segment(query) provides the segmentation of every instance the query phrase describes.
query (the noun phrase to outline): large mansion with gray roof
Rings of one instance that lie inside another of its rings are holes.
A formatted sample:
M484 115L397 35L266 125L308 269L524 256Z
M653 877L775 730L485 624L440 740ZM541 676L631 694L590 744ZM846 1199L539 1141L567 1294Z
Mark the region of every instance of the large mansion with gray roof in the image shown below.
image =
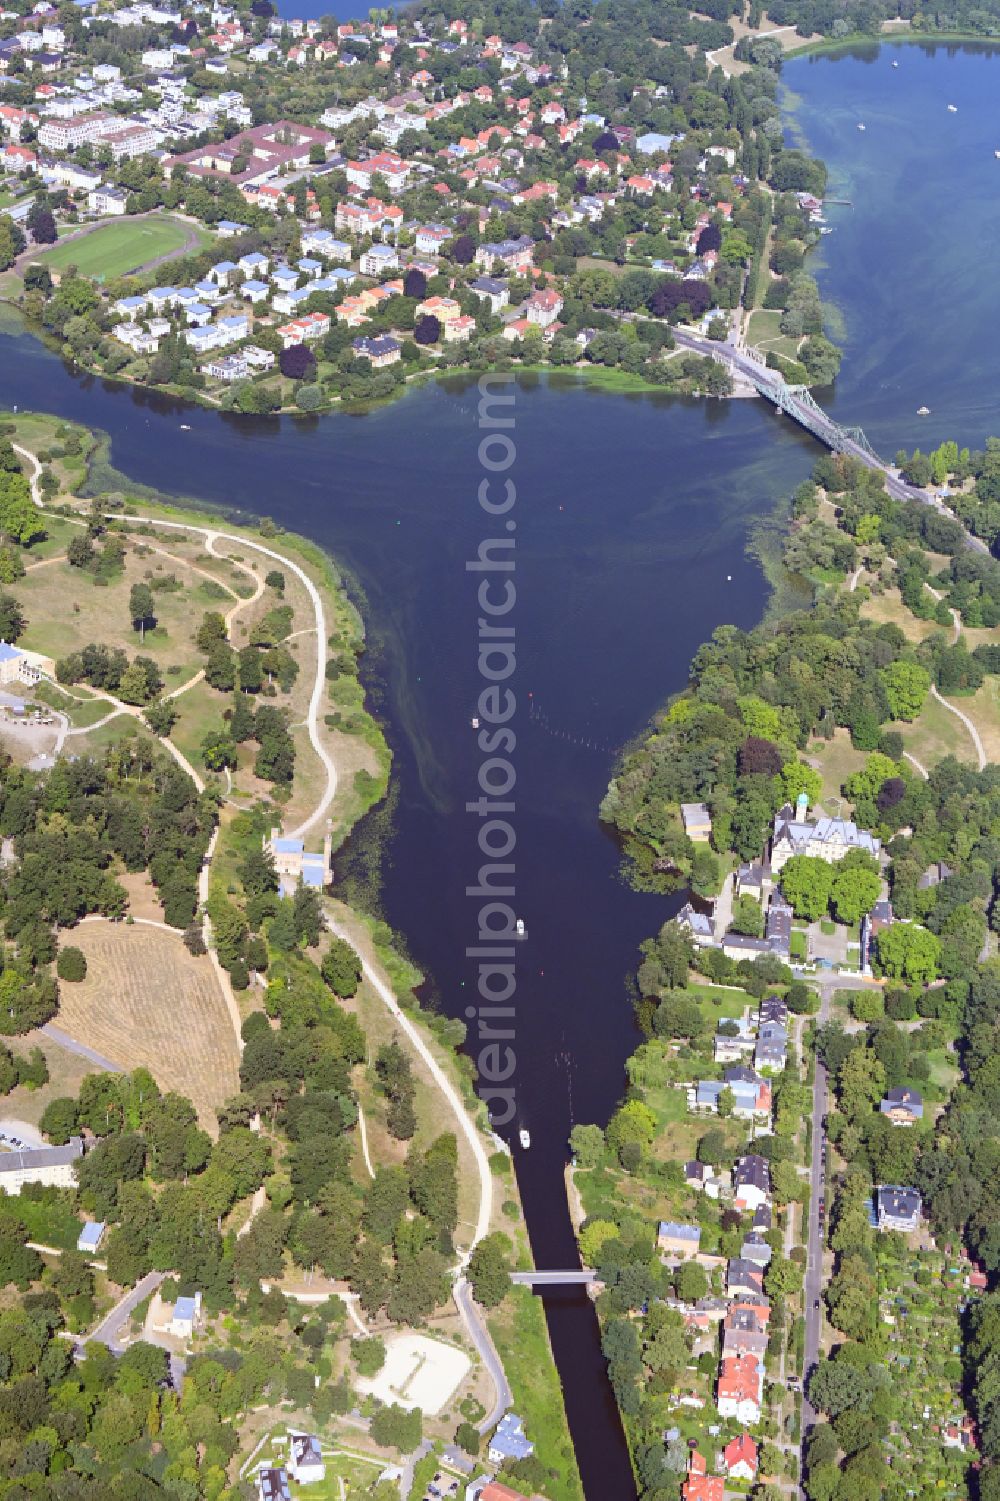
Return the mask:
M806 818L806 802L801 798L795 809L786 803L775 816L770 863L772 876L776 875L791 857L801 855L835 863L854 850L860 850L877 860L882 845L879 839L850 820L825 816L817 819Z

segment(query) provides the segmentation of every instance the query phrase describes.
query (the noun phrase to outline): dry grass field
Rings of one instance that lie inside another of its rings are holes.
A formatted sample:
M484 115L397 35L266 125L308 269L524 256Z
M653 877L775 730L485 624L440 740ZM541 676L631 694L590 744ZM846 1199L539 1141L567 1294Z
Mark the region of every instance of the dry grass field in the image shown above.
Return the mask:
M83 983L62 983L57 1025L73 1038L92 1047L126 1070L147 1066L163 1091L175 1091L193 1100L204 1128L216 1130L215 1108L238 1091L238 1047L231 1019L208 959L191 957L178 934L143 924L87 922L73 930L72 942L85 952L89 971Z

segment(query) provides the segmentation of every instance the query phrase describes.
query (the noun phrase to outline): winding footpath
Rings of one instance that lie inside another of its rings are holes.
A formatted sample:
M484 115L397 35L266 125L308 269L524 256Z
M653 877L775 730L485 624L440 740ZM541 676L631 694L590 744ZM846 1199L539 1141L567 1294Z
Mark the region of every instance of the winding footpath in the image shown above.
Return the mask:
M977 756L978 770L983 771L989 763L978 728L967 714L941 695L936 685L932 684L930 690L931 696L964 725L970 736ZM961 638L963 628L959 611L951 606L950 611L953 628L952 644L957 644ZM943 597L941 593L925 581L924 586L936 601L940 601Z
M479 1202L473 1235L461 1259L453 1287L454 1300L462 1321L494 1384L496 1403L480 1427L483 1432L493 1427L512 1402L511 1390L482 1314L463 1273L474 1248L489 1232L493 1203L493 1182L488 1156L478 1128L461 1095L442 1068L416 1025L406 1015L384 973L365 955L359 954L363 975L413 1047L454 1116L458 1130L471 1150L479 1185ZM312 607L317 643L315 676L304 723L312 748L324 772L324 787L312 811L289 835L301 839L325 817L336 796L338 777L336 763L320 737L319 722L326 684L324 647L329 635L322 595L306 571L288 555L247 537L192 522L118 513L112 518L134 526L148 526L203 537L208 554L222 559L215 546L221 541L256 552L291 572L304 586ZM242 1048L239 1013L227 973L222 969L212 942L207 911L203 919L206 945ZM208 900L210 871L220 829L217 823L199 876L199 897L203 912ZM15 444L15 451L31 465L30 484L35 503L44 508L39 481L42 466L34 454ZM167 736L158 740L190 776L199 792L204 791L204 780ZM101 723L123 712L140 718L141 710L106 695L116 707ZM326 913L326 926L337 936L353 942L333 915ZM360 1127L366 1168L372 1173L363 1120ZM227 628L231 617L246 601L239 598L227 617ZM255 577L259 594L263 587L251 568L238 564ZM199 674L177 692L193 686Z

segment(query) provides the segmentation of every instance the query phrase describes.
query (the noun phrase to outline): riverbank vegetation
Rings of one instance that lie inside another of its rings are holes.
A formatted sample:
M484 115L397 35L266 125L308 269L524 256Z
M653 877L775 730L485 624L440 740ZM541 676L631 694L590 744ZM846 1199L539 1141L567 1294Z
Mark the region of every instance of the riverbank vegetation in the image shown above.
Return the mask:
M814 602L746 632L722 626L694 658L688 687L657 718L649 735L624 757L601 810L622 836L630 877L643 889L714 894L732 858L758 859L778 808L801 791L842 816L846 808L882 840L897 943L879 938L873 958L889 981L883 992L859 991L814 1038L832 1079L830 1275L824 1298L831 1331L809 1391L824 1419L807 1446L807 1492L814 1501L893 1493L897 1469L936 1480L943 1494L962 1495L975 1443L985 1461L980 1494L993 1495L1000 1452L992 1434L993 1293L971 1310L968 1302L1000 1272L991 1184L1000 1143L989 1099L999 965L993 933L1000 927L1000 854L993 834L1000 807L1000 767L905 759L927 705L973 692L1000 664L991 600L1000 585L1000 563L970 549L960 524L929 506L890 500L878 476L845 458L829 457L795 494L782 564ZM608 1274L607 1316L619 1315L621 1263L648 1316L678 1291L652 1252L656 1218L695 1219L707 1249L721 1244L718 1206L692 1195L679 1170L684 1158L732 1160L731 1121L714 1126L710 1153L676 1086L714 1075L701 1008L692 1005L689 940L670 923L648 948L639 976L639 1019L649 1038L629 1062L627 1094L605 1131L578 1127L573 1141L585 1211L580 1247ZM693 1362L679 1345L665 1386L653 1387L643 1326L605 1341L614 1385L631 1430L649 1437L690 1383ZM919 1190L932 1238L884 1238L869 1227L868 1203L878 1183L908 1184ZM774 958L736 964L708 951L693 961L709 979L793 997L798 989ZM878 1107L888 1088L921 1090L925 1117L915 1131L891 1126ZM789 863L789 897L796 912L826 907L805 861ZM679 803L704 803L712 820L711 843L690 841L679 818ZM650 1496L662 1485L662 1455L636 1444L637 1468ZM786 1126L753 1147L770 1158L777 1203ZM973 461L949 450L933 461L955 480ZM673 1416L682 1441L702 1420ZM785 1072L775 1093L777 1110L796 1077ZM792 1011L815 1008L802 985ZM898 601L889 613L868 609L890 596ZM976 632L973 651L963 637L966 623ZM974 464L989 479L988 454ZM807 1101L792 1091L799 1117ZM968 1396L979 1428L965 1415Z
M440 1416L402 1415L355 1383L377 1375L399 1334L422 1329L440 1346L473 1347L450 1303L453 1265L479 1222L481 1184L469 1144L419 1053L372 985L368 963L383 968L448 1073L469 1095L468 1069L455 1065L464 1024L423 1015L407 988L415 977L386 946L390 933L338 908L335 919L350 939L330 936L321 891L278 874L274 832L327 806L332 837L341 839L385 786L389 759L357 678L363 628L329 560L266 520L255 530L115 491L87 501L62 494L62 462L80 458L79 489L101 474L98 449L74 428L34 416L9 418L0 452L0 517L7 584L0 593L8 637L38 651L44 680L25 686L26 714L5 707L0 736L22 762L41 753L45 764L0 766L0 831L11 843L0 894L7 1030L30 1035L55 1015L70 1039L86 1039L95 1071L70 1093L39 1047L0 1058L0 1090L42 1092L35 1116L52 1144L93 1130L77 1192L58 1196L67 1215L81 1208L108 1223L107 1273L94 1295L50 1319L85 1333L121 1292L151 1272L169 1272L161 1298L199 1293L203 1301L184 1393L198 1392L201 1371L225 1370L235 1379L217 1411L227 1450L218 1461L214 1438L193 1466L183 1495L236 1498L236 1450L287 1404L330 1445L345 1414L358 1406L350 1442L383 1463L430 1439L435 1457L452 1440L477 1457L481 1423L496 1394L477 1357ZM507 1267L527 1254L515 1185L508 1180L496 1218L504 1251L472 1282L492 1309L528 1433L538 1435L538 1457L509 1473L560 1501L580 1497L579 1479L539 1304L514 1305ZM157 1426L138 1429L115 1474L153 1494L178 1495L158 1465ZM337 767L334 787L302 728L318 672L329 696L324 738ZM317 609L295 567L304 566L321 595L329 640L316 641ZM115 1494L96 1438L95 1494ZM31 439L43 458L39 472L11 446ZM26 1261L20 1280L31 1298L40 1279ZM151 1323L150 1369L166 1357ZM165 1395L157 1424L181 1405ZM29 727L56 744L24 743ZM198 888L210 850L205 905ZM80 754L58 755L71 734ZM91 913L108 920L77 928Z

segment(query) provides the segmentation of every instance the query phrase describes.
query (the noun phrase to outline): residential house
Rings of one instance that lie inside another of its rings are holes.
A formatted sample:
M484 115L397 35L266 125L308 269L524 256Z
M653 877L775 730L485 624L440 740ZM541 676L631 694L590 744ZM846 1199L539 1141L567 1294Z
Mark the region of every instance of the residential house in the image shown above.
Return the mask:
M756 1308L740 1304L731 1304L727 1312L723 1325L723 1355L751 1355L763 1362L766 1355L768 1340L767 1327ZM732 1280L737 1281L748 1274L735 1272Z
M736 874L736 896L748 896L757 901L761 901L763 895L764 873L763 862L759 859L739 865Z
M227 383L234 383L248 377L250 372L250 367L243 355L225 355L211 361L203 367L209 376Z
M801 795L794 809L787 802L775 816L771 849L771 872L776 876L786 862L795 855L805 855L832 863L839 861L853 850L860 850L877 859L882 845L878 838L849 820L824 816L818 819L807 819L808 801Z
M303 288L294 287L278 292L273 299L274 310L280 313L293 315L302 312L313 293L314 287Z
M325 1469L319 1437L313 1434L289 1432L288 1474L301 1486L322 1481L325 1477Z
M890 1089L880 1104L880 1112L887 1117L893 1125L913 1126L923 1119L923 1101L919 1092L909 1087L903 1086Z
M720 1416L732 1418L743 1424L756 1424L760 1422L763 1393L763 1365L752 1356L722 1357L717 1384L717 1405Z
M362 275L378 278L390 271L398 268L400 263L397 252L393 247L383 244L374 244L360 256L359 267Z
M257 1489L259 1501L292 1501L287 1472L283 1468L265 1467L257 1472Z
M9 141L4 147L2 153L2 161L5 169L19 175L37 166L38 158L36 152L28 146Z
M522 1419L512 1412L507 1412L501 1419L488 1444L488 1457L491 1462L498 1465L510 1460L515 1461L529 1458L534 1453L534 1444L525 1436Z
M443 338L446 343L455 342L464 342L469 340L476 327L476 319L469 315L462 315L457 318L451 319L442 324Z
M878 933L891 926L896 921L891 902L887 900L877 901L871 911L863 916L861 924L860 945L861 953L860 957L862 973L871 973L871 955L872 943Z
M696 1255L700 1246L701 1228L695 1225L678 1222L659 1222L657 1238L657 1250L663 1254L678 1256L685 1259Z
M684 1164L684 1175L686 1184L696 1191L704 1191L709 1198L718 1199L721 1181L711 1165L702 1163L695 1160L690 1160Z
M103 217L122 216L126 214L127 208L127 196L124 190L103 184L87 193L87 204L91 212Z
M414 318L419 319L426 316L436 317L442 325L457 319L462 316L460 303L455 299L438 295L432 295L416 305Z
M636 138L633 144L636 154L650 156L661 153L668 154L673 146L681 137L674 135L668 135L650 131Z
M0 685L21 684L34 687L40 680L41 674L38 664L40 660L35 653L29 654L0 638Z
M105 1222L87 1220L82 1227L77 1240L77 1250L88 1255L94 1255L99 1248L106 1230Z
M737 1160L734 1170L734 1185L736 1205L754 1211L763 1203L770 1199L770 1172L767 1160L757 1154L748 1154Z
M881 1185L876 1190L877 1227L881 1231L888 1230L909 1233L916 1230L919 1224L922 1208L921 1195L916 1189L894 1185Z
M426 254L438 254L446 242L452 238L454 231L444 225L436 224L418 226L415 235L415 247L418 252Z
M743 1241L740 1252L740 1259L750 1261L765 1268L769 1264L772 1257L771 1247L761 1234L752 1231Z
M769 1117L772 1104L772 1092L769 1084L752 1069L742 1065L733 1065L726 1068L723 1080L703 1080L696 1083L696 1108L718 1112L719 1098L727 1088L732 1096L732 1112L735 1117L750 1118L757 1116Z
M773 1035L758 1037L753 1054L754 1067L758 1070L768 1069L775 1073L784 1070L786 1062L787 1036L783 1028L773 1027Z
M222 287L228 285L239 269L232 261L224 260L213 266L208 273L209 278L215 281L218 286Z
M714 928L711 917L707 914L696 910L689 901L678 912L675 920L679 926L686 930L697 947L713 946L715 942Z
M725 1493L725 1483L723 1478L708 1475L706 1459L695 1449L689 1456L687 1476L681 1488L682 1501L724 1501Z
M779 889L772 894L768 907L765 926L765 940L773 953L786 960L790 953L790 946L794 913L792 908Z
M525 235L515 239L498 242L485 242L479 245L475 253L475 263L491 273L498 266L513 272L528 270L532 264L534 244L530 237Z
M751 1484L756 1479L758 1467L758 1452L756 1442L749 1433L745 1432L727 1444L723 1452L724 1463L728 1478L745 1481Z
M526 314L528 321L543 329L549 328L558 318L563 306L563 299L558 293L550 289L532 292L526 302Z
M263 276L268 273L269 263L268 256L258 251L253 251L242 256L237 264L246 276L252 277Z
M371 190L376 178L382 179L391 195L400 192L407 186L407 180L412 169L410 165L393 152L384 150L362 161L347 161L344 172L351 187L366 193Z
M711 817L707 808L703 803L682 803L680 808L682 821L685 833L694 841L708 841L712 832Z
M267 370L273 368L276 361L276 357L273 351L267 350L254 345L246 345L241 352L242 359L246 361L249 367L256 370Z
M182 1338L190 1338L200 1321L202 1301L201 1291L196 1291L193 1296L181 1296L176 1299L168 1330L172 1335Z
M721 1063L741 1063L753 1056L756 1043L756 1037L749 1019L745 1016L735 1019L727 1019L724 1025L730 1030L720 1031L715 1035L713 1049L715 1061Z
M501 280L487 276L482 276L470 283L468 289L481 299L489 303L491 313L495 315L499 313L501 309L509 303L509 293L506 283Z
M301 249L304 254L321 256L325 259L345 263L350 261L352 253L351 248L346 241L338 240L328 228L311 228L303 231L301 238Z
M788 1018L788 1007L784 1000L776 995L768 995L761 1000L758 1010L758 1025L762 1033L765 1027L772 1023L787 1028Z
M352 345L355 356L369 359L373 367L378 369L397 363L401 357L401 344L389 334L378 337L360 337L353 340Z
M730 1295L763 1295L763 1269L756 1264L741 1258L731 1258L727 1265L726 1289Z
M282 836L279 829L273 828L263 847L271 854L279 880L279 889L282 895L292 895L300 881L305 885L321 890L332 878L332 843L329 834L325 837L322 853L306 852L303 839Z

